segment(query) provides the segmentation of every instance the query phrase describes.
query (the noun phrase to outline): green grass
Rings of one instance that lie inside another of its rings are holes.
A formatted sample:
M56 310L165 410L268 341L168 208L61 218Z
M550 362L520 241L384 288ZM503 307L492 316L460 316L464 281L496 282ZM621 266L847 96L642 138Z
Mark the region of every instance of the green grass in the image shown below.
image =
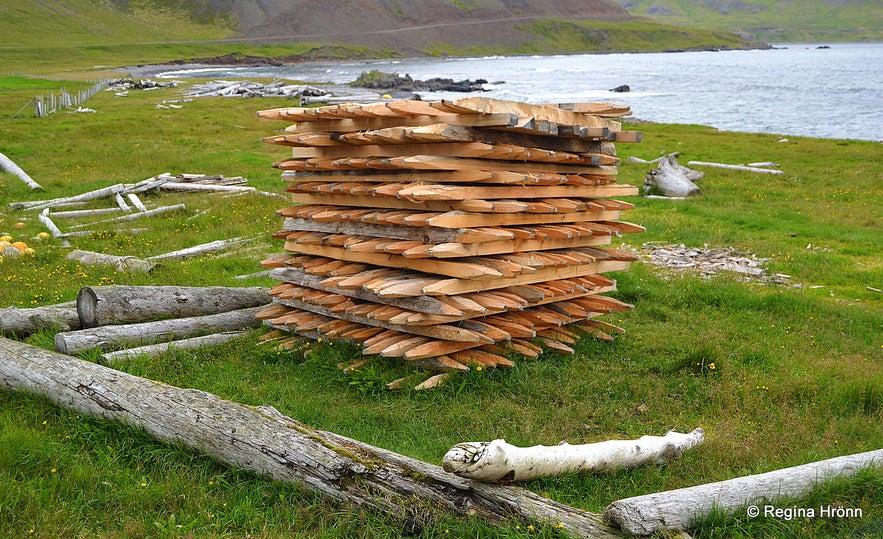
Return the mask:
M750 39L773 42L877 41L882 38L883 14L878 3L859 0L833 2L810 0L753 0L738 2L697 2L690 0L618 0L632 15L645 16L656 21L685 27L711 29L732 32Z
M306 354L284 353L256 345L260 331L218 348L165 354L158 359L137 359L117 366L127 372L182 387L198 388L247 405L268 404L303 422L434 463L456 442L500 438L519 445L578 443L705 427L708 442L673 463L595 476L577 475L528 482L525 487L570 505L597 511L619 498L730 478L883 447L883 295L867 288L883 288L881 147L878 143L789 137L789 143L777 143L779 136L720 132L704 126L657 125L630 126L644 132L644 143L616 145L621 158L636 155L648 159L677 150L687 159L724 162L776 161L786 175L773 177L708 168L701 198L680 202L631 199L638 206L625 219L647 226L647 232L624 237L633 248L650 241L736 247L771 259L770 270L791 275L791 286L759 285L723 275L708 279L665 271L640 262L618 275L618 297L636 308L605 319L628 330L613 343L582 339L574 356L549 353L536 362L517 357L514 369L471 371L433 392L380 391L387 381L414 372L395 361L377 359L351 377L333 365L359 357L354 346L322 342ZM103 233L75 240L76 248L143 257L222 238L259 235L252 248L234 257L213 256L168 263L148 276L68 263L57 241L31 241L42 227L31 212L11 212L5 202L71 195L120 182L134 182L167 171L245 176L259 190L282 192L279 172L268 165L286 156L284 149L260 142L286 125L256 118L256 110L294 104L288 100L199 99L177 109L157 110L156 103L179 96L180 88L131 93L123 99L104 91L86 103L96 114L13 115L38 90L52 90L52 81L7 77L0 79L0 149L46 188L46 193L32 192L13 175L0 174L0 229L35 245L36 257L0 262L0 306L32 306L72 300L81 286L102 284L271 285L270 279L234 280L232 276L259 271L258 260L282 247L268 236L280 226L278 198L162 194L146 198L151 205L185 202L187 213L143 221L152 232L134 236ZM388 518L339 507L302 490L231 469L189 451L157 443L135 429L82 417L35 397L0 390L0 526L10 537L401 537L401 526ZM864 510L863 519L797 519L789 521L712 516L698 524L697 537L851 537L883 521L882 474L869 471L850 481L838 481L788 505L840 504ZM446 517L424 531L423 537L559 537L552 527L530 531L522 521L494 527L479 521ZM621 181L640 186L646 165L622 165ZM52 347L51 331L27 338L31 344Z

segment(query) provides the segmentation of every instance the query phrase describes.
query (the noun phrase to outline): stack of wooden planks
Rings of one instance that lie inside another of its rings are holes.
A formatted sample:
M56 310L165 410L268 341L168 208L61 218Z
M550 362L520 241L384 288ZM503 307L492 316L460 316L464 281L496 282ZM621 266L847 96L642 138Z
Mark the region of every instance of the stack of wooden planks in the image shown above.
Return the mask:
M640 142L640 133L622 130L616 118L630 113L627 107L603 103L537 105L475 97L448 101L402 101L263 110L258 116L292 124L266 142L292 147L292 157L276 163L295 205L278 210L285 223L276 236L285 240L285 251L262 262L280 283L270 290L273 302L258 317L285 335L347 339L360 343L364 354L400 358L429 369L446 372L467 370L472 366L512 366L510 350L535 359L546 348L573 353L572 345L586 332L606 340L622 330L595 317L632 307L603 293L615 290L615 282L604 273L627 269L635 255L608 247L614 237L644 229L619 218L634 205L611 198L638 194L636 187L616 183L618 161L613 142Z

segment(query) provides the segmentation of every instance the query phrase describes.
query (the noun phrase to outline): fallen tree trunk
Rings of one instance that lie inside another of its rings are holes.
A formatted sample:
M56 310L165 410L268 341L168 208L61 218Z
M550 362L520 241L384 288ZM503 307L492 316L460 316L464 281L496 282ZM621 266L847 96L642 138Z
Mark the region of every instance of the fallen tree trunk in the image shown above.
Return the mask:
M79 202L114 196L115 194L126 190L125 184L116 184L111 186L69 197L65 197L48 200L25 202L13 202L9 204L12 209L41 210L47 208L55 207L61 204L66 204L72 202Z
M193 257L224 250L232 246L254 240L237 237L227 240L218 240L175 251L149 257L146 260L152 261L157 260L181 260Z
M82 287L77 297L76 306L83 328L137 322L143 322L160 318L183 318L213 314L269 304L271 300L268 293L268 289L260 287L232 287L136 286L113 285L111 286Z
M1 152L0 155L0 169L11 174L15 175L25 183L29 187L33 190L45 190L42 186L31 178L28 174L9 158Z
M664 436L644 436L636 440L611 440L589 444L572 445L564 443L554 446L516 447L500 439L489 442L465 442L452 447L443 457L443 469L459 476L487 482L506 482L548 477L574 472L603 472L651 463L661 464L677 458L686 450L701 444L704 440L704 429L698 428L686 434L671 431Z
M253 307L218 314L131 324L104 326L68 332L60 332L55 335L55 349L62 353L69 354L95 348L106 350L123 345L133 345L137 346L208 334L259 327L262 323L256 317L256 312L264 307Z
M143 346L110 352L101 355L100 357L107 362L115 362L134 358L140 356L156 357L170 350L181 349L189 349L220 345L243 335L247 332L244 331L232 331L172 341L169 342Z
M159 207L143 212L130 213L122 216L105 219L98 221L71 226L70 228L81 228L98 224L113 223L128 221L175 211L182 211L186 209L186 204L175 204L177 205ZM123 200L121 196L119 200Z
M138 258L133 256L119 256L80 250L74 250L68 254L67 259L74 260L87 265L103 265L114 266L117 271L138 271L149 272L157 266L156 263Z
M294 483L335 500L401 520L414 533L441 514L482 517L496 523L513 518L559 524L563 531L580 538L622 538L622 533L602 523L598 514L570 507L516 487L493 485L465 480L444 472L442 468L336 434L314 429L267 407L244 406L198 390L177 388L0 337L0 384L8 389L42 395L56 403L86 415L103 417L139 427L160 440L196 449L224 463L280 481Z
M636 535L649 535L667 529L686 530L694 519L709 514L712 510L732 513L750 504L761 504L779 499L788 499L807 495L822 481L838 476L848 476L870 466L883 466L883 449L834 458L756 475L751 475L724 481L629 498L617 501L608 506L604 514L604 519L628 533Z
M74 301L54 305L23 309L13 307L0 309L0 334L14 334L18 336L25 336L43 329L54 329L60 331L68 331L78 329L81 325Z

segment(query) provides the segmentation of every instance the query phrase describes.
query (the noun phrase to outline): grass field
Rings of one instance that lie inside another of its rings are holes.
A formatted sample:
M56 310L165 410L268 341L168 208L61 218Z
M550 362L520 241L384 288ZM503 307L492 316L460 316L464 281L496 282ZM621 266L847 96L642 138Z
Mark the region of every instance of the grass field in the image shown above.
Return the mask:
M786 174L776 177L709 169L702 181L703 196L682 203L632 198L637 207L626 217L648 231L624 238L636 250L645 242L734 247L770 259L769 272L791 275L787 285L767 285L724 275L707 278L637 263L618 275L618 297L636 307L607 320L628 330L613 343L581 340L574 356L547 353L538 362L515 357L515 368L466 373L433 392L384 391L383 384L410 371L397 362L378 359L349 376L334 366L359 354L351 345L324 342L302 356L256 346L260 330L222 347L135 360L116 366L130 373L252 405L269 404L302 422L434 463L456 442L502 438L517 445L580 443L705 427L708 442L673 463L595 476L570 476L528 482L525 487L572 506L599 511L616 499L764 471L883 447L883 293L883 236L883 149L879 143L794 137L723 132L701 126L649 124L632 127L644 132L643 144L617 144L620 157L637 156L647 159L678 150L686 160L729 162L775 161ZM71 195L120 182L132 183L163 172L242 175L257 189L281 193L282 183L270 163L286 156L284 150L260 141L285 125L256 118L257 110L293 104L282 100L198 99L178 109L156 109L155 104L179 97L180 88L131 93L125 99L104 91L86 103L95 114L56 114L40 119L16 113L35 93L78 84L9 76L0 78L0 149L47 189L33 193L12 175L0 174L0 230L34 245L36 256L0 261L0 307L45 305L74 299L80 286L101 284L272 285L270 279L235 280L233 276L258 271L261 257L282 249L270 236L282 223L274 213L285 201L261 196L154 195L145 199L152 206L185 202L187 211L137 224L152 230L139 236L104 232L74 240L76 248L143 257L235 235L257 238L236 256L210 256L167 264L148 276L72 264L56 240L31 241L43 228L32 213L10 211L7 202ZM131 537L402 537L400 525L384 517L335 506L311 493L228 468L192 452L159 444L132 428L86 418L37 398L2 390L0 396L0 528L10 537L126 538ZM883 475L878 470L821 486L809 499L780 501L780 507L832 505L862 509L862 519L710 517L697 524L693 537L871 537L883 531ZM420 537L560 537L553 526L535 529L520 521L502 527L444 517ZM621 166L621 180L640 186L647 166ZM51 331L29 337L26 342L52 348Z

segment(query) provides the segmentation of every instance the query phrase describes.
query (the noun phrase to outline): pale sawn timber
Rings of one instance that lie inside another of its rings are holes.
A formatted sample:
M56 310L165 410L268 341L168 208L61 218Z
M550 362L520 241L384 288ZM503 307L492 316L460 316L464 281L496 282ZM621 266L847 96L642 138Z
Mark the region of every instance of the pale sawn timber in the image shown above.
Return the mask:
M54 329L60 331L67 331L79 329L80 322L75 302L71 301L54 305L44 306L24 309L12 307L0 309L0 334L26 336L43 329Z
M233 287L141 286L112 285L108 286L85 286L79 291L76 302L76 307L83 328L150 321L160 318L182 318L212 314L265 305L271 302L267 288L259 287Z
M105 326L58 333L54 337L56 349L62 353L71 354L94 348L106 350L116 347L145 345L208 334L259 327L262 323L254 316L263 307L252 307L216 314L140 323Z
M671 529L686 530L694 520L708 514L713 510L732 514L750 504L763 504L807 495L823 481L840 476L849 476L871 466L883 467L883 448L872 451L833 458L759 474L745 476L729 480L618 500L607 507L604 514L604 520L632 535L651 535L659 531Z
M679 457L684 451L702 444L704 440L704 429L698 428L688 433L669 432L663 436L643 436L635 440L609 440L596 443L572 445L565 443L554 446L517 447L499 439L488 442L465 442L453 446L443 457L443 469L459 476L486 482L508 482L555 476L575 472L604 472L653 463L662 464Z
M104 418L139 427L163 442L193 448L225 464L273 479L295 484L333 500L400 519L419 529L439 515L477 516L496 523L516 518L559 525L571 536L585 538L621 538L625 535L600 521L600 515L562 504L517 487L486 484L458 478L436 466L330 432L316 430L269 407L245 406L199 390L174 387L16 341L0 338L0 385L6 389L45 396L58 405L86 415Z
M35 181L22 169L13 161L8 157L2 153L0 153L0 170L7 172L16 176L32 190L45 190L40 184Z

